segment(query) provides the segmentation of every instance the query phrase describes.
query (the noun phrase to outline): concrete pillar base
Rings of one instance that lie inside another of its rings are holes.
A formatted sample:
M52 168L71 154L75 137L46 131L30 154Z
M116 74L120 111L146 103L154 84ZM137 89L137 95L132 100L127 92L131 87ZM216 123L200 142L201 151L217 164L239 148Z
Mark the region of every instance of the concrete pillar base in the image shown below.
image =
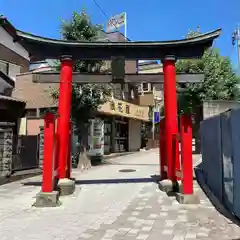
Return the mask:
M169 193L167 192L172 192L173 190L173 186L172 181L168 179L164 179L164 180L159 181L159 189L164 192Z
M55 207L60 206L59 197L59 193L58 191L54 191L52 192L39 192L36 197L36 202L32 205L35 207Z
M199 199L198 195L197 195L193 193L194 194L189 194L177 193L176 196L176 200L181 204L198 204L200 203L200 199Z
M75 181L74 181L70 179L65 178L63 179L59 179L57 187L59 191L60 195L60 196L64 196L73 194L75 190Z

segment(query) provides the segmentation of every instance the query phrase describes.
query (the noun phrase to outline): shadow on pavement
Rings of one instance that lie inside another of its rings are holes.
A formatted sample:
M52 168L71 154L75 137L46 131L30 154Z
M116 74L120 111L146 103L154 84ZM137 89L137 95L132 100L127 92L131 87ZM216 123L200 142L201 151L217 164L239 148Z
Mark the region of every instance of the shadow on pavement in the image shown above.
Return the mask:
M107 165L116 165L116 166L120 165L124 165L139 166L159 166L159 164L144 164L138 163L140 164L132 163L120 163L113 161L112 162L107 160L103 160L105 161L92 161L91 163L94 168L94 166Z
M155 175L153 175L148 178L134 178L110 179L102 179L84 180L75 180L75 183L81 185L86 185L103 184L112 184L131 183L152 183L150 182L156 183L159 181L160 177L161 176ZM41 181L36 181L34 182L30 181L29 182L25 182L24 181L23 186L41 186Z
M121 165L119 166L124 165L125 165L128 166L126 165L131 166L159 166L159 164L140 164L142 163L138 164L132 163L133 164L129 163L109 163L109 165L118 165L116 166Z
M201 163L195 167L195 173L196 179L198 183L202 190L210 201L217 211L228 219L232 221L233 222L228 224L230 224L234 223L235 224L239 226L240 226L240 220L225 208L223 205L217 198L210 190L207 185L206 185L204 176L202 172L202 163ZM231 239L234 240L240 240L240 239Z
M24 170L18 171L14 173L10 176L6 177L0 177L0 186L3 185L10 183L15 182L22 180L23 180L37 176L41 175L41 170L39 169L30 169L28 170Z

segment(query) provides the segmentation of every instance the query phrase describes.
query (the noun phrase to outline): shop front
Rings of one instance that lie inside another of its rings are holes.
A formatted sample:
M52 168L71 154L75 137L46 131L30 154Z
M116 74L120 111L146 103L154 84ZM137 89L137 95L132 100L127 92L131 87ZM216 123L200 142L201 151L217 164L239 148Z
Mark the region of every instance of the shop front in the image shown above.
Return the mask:
M146 122L149 121L149 117L148 113L149 111L148 107L140 106L120 100L114 99L107 102L99 108L99 112L98 116L104 121L104 152L105 154L117 152L121 152L136 151L140 149L141 145L141 128L142 122Z

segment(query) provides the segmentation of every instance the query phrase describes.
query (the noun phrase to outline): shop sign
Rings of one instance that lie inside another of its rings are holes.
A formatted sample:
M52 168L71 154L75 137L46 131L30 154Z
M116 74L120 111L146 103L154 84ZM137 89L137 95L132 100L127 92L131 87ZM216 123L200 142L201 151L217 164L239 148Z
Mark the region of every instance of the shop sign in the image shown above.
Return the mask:
M135 116L138 117L144 117L144 110L139 108L138 107L135 113Z
M123 113L130 114L130 106L127 104L123 104L125 103L111 101L110 103L110 107L111 111L116 111L120 113Z

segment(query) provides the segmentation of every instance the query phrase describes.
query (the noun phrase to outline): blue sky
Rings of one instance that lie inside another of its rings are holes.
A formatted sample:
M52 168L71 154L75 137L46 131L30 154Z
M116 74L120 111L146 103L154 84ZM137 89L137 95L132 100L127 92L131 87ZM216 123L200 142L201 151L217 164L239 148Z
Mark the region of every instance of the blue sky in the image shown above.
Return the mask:
M195 29L200 25L202 33L219 28L223 29L221 37L216 41L215 46L220 49L222 54L231 58L235 65L237 62L237 57L236 48L234 49L231 44L231 35L233 30L240 21L240 0L234 0L229 1L223 0L203 0L199 1L181 0L146 0L122 0L118 1L110 0L96 0L108 16L111 16L123 12L127 12L127 27L128 37L132 40L164 40L179 39L184 37L189 29ZM70 18L72 11L79 11L84 7L92 18L93 22L101 24L106 23L107 19L91 0L45 0L37 1L23 0L19 1L15 0L0 0L1 4L0 14L5 15L16 28L39 35L48 37L59 38L60 20Z

